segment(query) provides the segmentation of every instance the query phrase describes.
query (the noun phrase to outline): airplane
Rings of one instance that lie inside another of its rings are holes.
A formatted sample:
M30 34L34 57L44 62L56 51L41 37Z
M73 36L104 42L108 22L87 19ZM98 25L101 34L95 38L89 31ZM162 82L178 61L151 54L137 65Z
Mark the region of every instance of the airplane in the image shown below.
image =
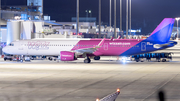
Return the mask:
M117 89L117 91L113 93L108 95L101 99L96 99L96 101L115 101L120 93L120 89Z
M59 56L61 61L73 61L78 59L79 58L85 58L83 63L90 63L92 58L96 59L96 60L100 59L100 56L127 56L146 53L164 49L175 46L178 43L174 41L170 41L170 39L175 19L173 18L164 18L163 20L151 34L147 39L119 39L121 38L115 39L111 38L111 39L63 39L48 39L42 38L44 39L39 39L23 40L11 42L9 45L3 48L3 52L7 54L15 55L28 56L34 55L43 56ZM23 59L20 60L23 61Z

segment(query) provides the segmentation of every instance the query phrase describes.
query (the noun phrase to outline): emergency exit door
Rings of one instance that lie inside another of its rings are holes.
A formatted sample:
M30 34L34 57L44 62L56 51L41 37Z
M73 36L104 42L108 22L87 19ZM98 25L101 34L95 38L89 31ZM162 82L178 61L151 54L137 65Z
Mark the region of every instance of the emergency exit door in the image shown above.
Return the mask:
M108 43L104 43L104 50L108 50Z
M142 42L141 45L141 51L146 51L146 42Z

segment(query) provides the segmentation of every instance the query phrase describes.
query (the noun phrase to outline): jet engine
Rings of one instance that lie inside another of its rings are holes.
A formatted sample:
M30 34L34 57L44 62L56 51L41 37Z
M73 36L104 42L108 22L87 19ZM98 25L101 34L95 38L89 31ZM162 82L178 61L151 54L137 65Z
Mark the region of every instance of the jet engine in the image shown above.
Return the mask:
M75 57L75 53L67 51L61 51L60 53L60 57L61 61L73 61L78 59Z

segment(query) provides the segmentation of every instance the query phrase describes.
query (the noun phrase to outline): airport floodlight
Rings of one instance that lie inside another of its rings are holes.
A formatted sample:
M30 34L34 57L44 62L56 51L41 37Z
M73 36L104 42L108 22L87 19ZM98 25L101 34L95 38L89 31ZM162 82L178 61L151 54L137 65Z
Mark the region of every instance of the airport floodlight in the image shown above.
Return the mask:
M178 23L180 19L180 17L178 17L174 19L177 20L177 40L179 40L179 32Z
M111 6L111 0L110 0L110 4L109 17L109 25L111 28L111 8L112 4Z
M129 0L129 24L130 34L131 36L131 0Z
M91 13L91 10L89 10L89 13Z
M128 39L128 17L129 19L128 14L128 0L126 0L126 39Z
M120 0L120 31L122 31L122 0Z
M118 38L117 37L116 24L116 0L114 0L114 38Z
M178 20L177 21L180 19L179 17L174 19Z
M101 38L101 0L99 0L99 36L97 37Z
M76 35L78 35L79 31L79 0L77 0L77 4L76 13Z

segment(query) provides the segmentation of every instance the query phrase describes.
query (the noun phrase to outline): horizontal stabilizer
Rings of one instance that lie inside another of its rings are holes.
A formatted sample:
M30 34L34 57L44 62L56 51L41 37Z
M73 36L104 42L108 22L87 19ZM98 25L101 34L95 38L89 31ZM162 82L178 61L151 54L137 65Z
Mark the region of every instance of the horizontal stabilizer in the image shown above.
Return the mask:
M154 48L160 49L158 48L166 47L171 46L169 45L173 46L177 44L177 42L170 41L169 43L161 44L156 44L155 43Z

